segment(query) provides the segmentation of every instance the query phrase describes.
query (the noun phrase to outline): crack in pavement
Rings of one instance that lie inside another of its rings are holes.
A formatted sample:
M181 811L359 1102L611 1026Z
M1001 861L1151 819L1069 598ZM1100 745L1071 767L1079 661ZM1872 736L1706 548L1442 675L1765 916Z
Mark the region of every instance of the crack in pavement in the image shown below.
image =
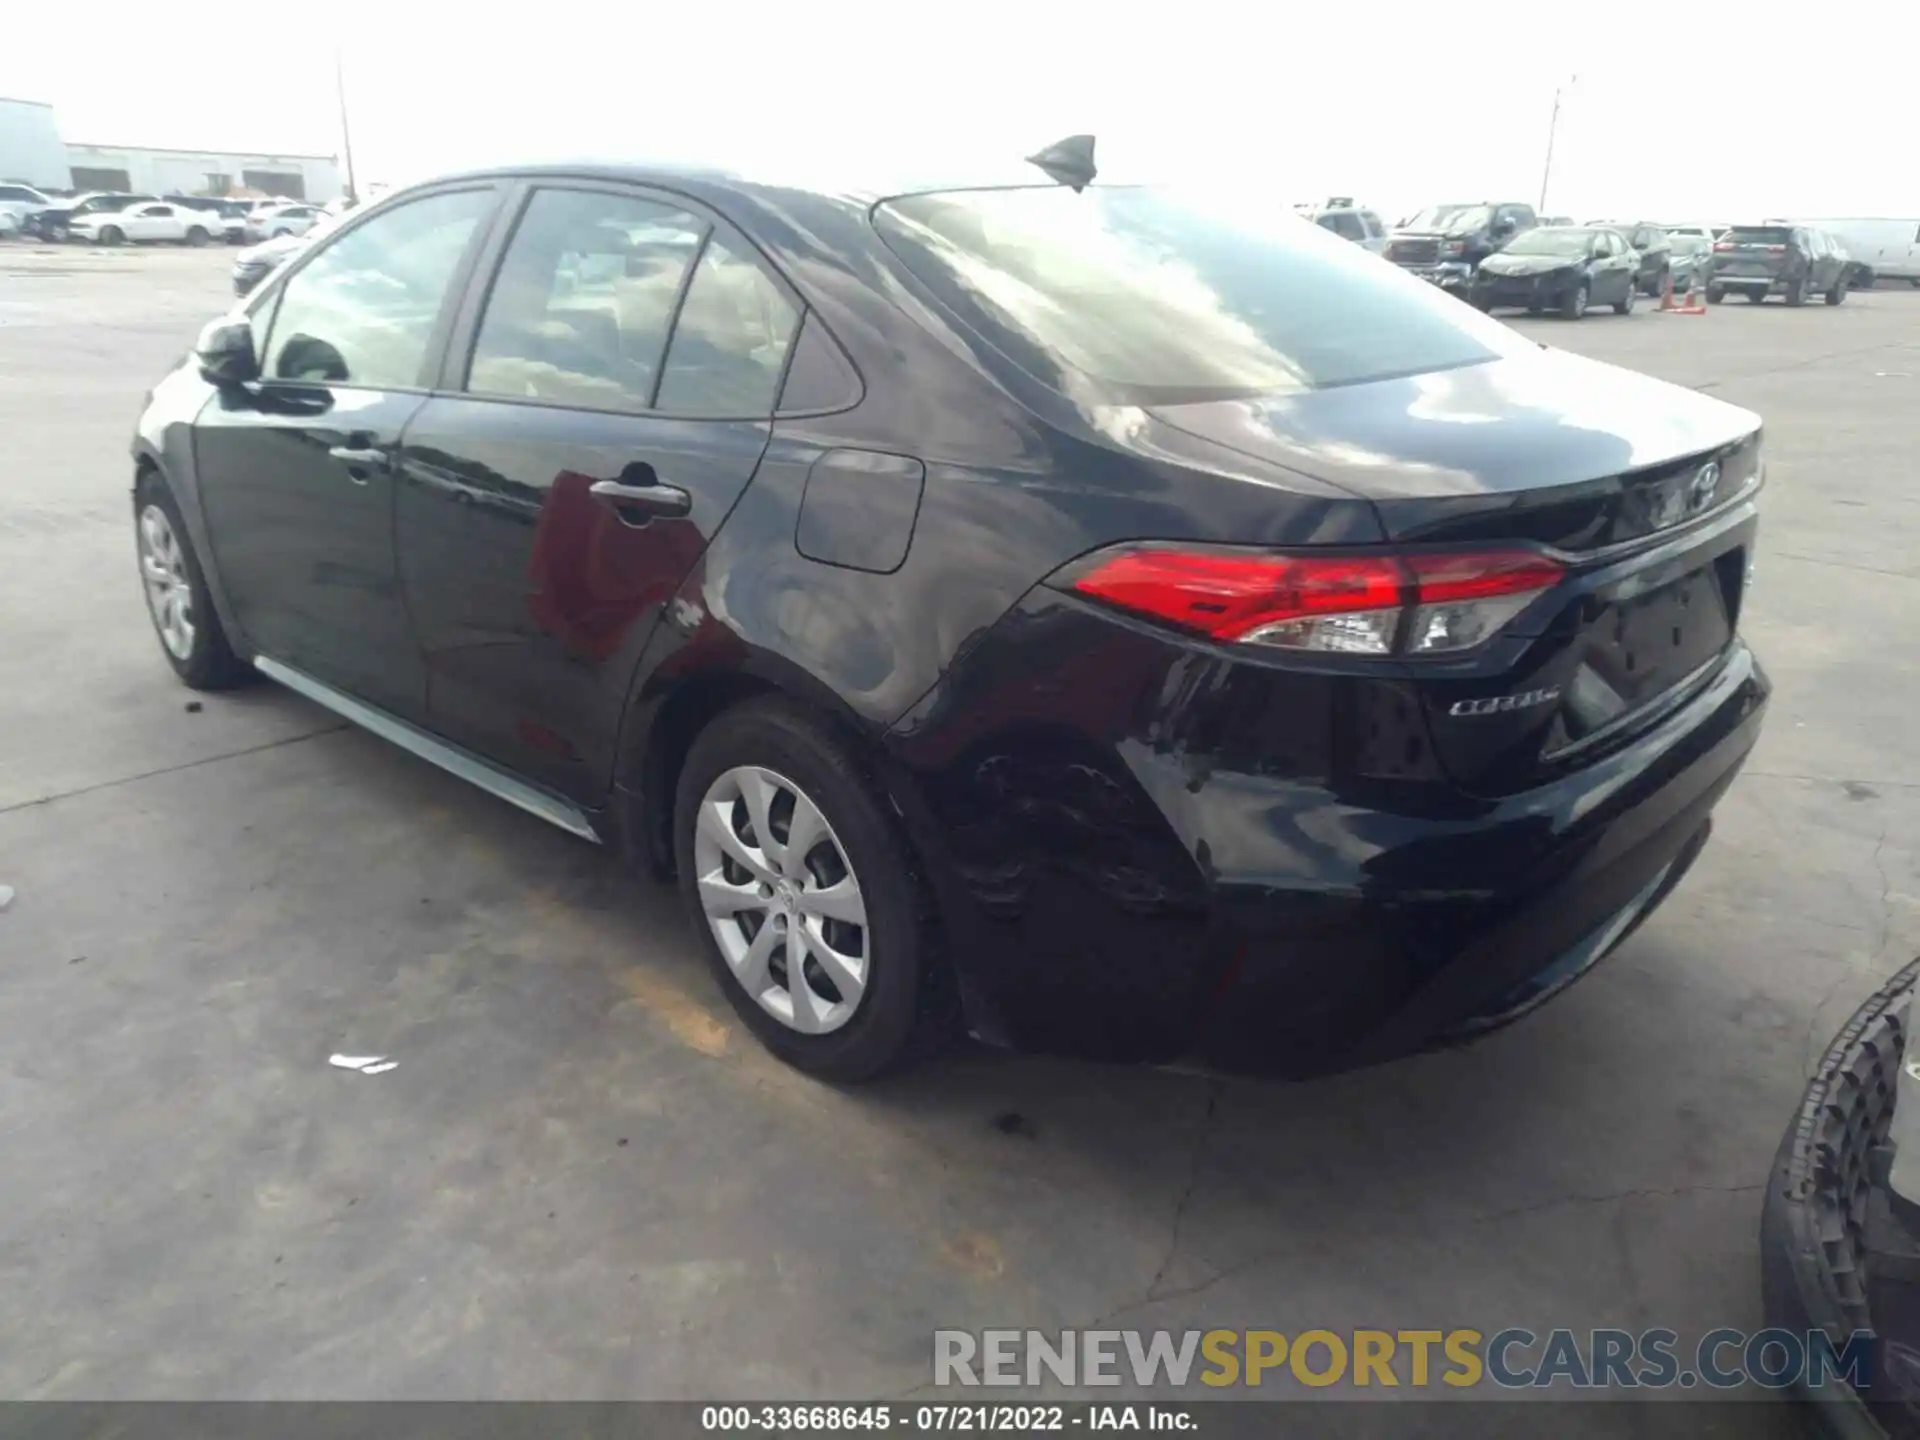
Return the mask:
M1166 1251L1147 1288L1143 1300L1154 1300L1159 1287L1178 1255L1182 1229L1188 1209L1198 1188L1210 1142L1220 1099L1224 1088L1224 1081L1217 1077L1209 1080L1205 1107L1190 1159L1187 1178L1174 1208Z
M1905 349L1907 342L1900 340L1807 357L1775 367L1723 377L1703 382L1689 387L1699 391L1711 390L1726 384L1747 380L1763 378L1818 366L1832 360L1870 354L1887 349Z
M18 802L0 806L0 815L44 805L182 771L290 745L351 728L347 721L342 723L221 754L201 758Z
M1920 577L1910 572L1893 570L1846 561L1779 551L1770 552L1769 559L1782 559L1886 577L1912 580Z

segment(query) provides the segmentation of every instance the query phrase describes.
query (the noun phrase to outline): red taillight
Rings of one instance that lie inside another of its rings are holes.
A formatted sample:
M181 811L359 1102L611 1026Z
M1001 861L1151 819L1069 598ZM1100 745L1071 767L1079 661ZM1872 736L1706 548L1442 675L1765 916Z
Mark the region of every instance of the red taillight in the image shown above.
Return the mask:
M1079 594L1228 643L1250 643L1321 652L1434 654L1467 648L1488 638L1563 574L1562 566L1531 552L1517 550L1353 556L1284 555L1156 546L1128 548L1080 567L1069 583Z
M1712 248L1715 252L1723 252L1730 251L1736 248L1732 243L1726 242L1715 242Z

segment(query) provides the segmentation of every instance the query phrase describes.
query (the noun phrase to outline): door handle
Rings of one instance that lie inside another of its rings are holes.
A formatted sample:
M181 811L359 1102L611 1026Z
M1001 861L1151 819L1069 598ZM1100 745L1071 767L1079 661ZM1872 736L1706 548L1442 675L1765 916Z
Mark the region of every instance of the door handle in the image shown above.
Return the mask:
M649 515L670 518L683 517L690 513L691 504L688 492L678 487L664 484L631 484L616 480L600 480L591 485L589 493L622 511L637 510Z
M347 466L351 470L385 470L391 467L391 453L385 449L375 448L363 448L345 445L331 447L328 451L329 457Z

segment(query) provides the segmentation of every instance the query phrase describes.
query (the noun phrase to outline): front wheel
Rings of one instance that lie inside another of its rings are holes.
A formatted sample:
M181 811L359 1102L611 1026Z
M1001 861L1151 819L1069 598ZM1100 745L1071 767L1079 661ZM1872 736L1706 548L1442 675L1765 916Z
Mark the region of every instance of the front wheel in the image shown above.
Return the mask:
M1580 320L1586 312L1590 297L1590 287L1584 280L1574 291L1570 293L1560 308L1560 313L1563 318L1570 320Z
M158 475L148 471L136 488L136 550L142 584L151 618L169 664L184 683L196 690L228 689L243 682L252 671L230 648L175 501Z
M736 1013L770 1051L800 1070L833 1081L865 1080L902 1064L935 1035L934 926L912 854L868 769L822 719L784 699L769 697L726 711L697 738L677 784L673 827L679 886L713 972Z

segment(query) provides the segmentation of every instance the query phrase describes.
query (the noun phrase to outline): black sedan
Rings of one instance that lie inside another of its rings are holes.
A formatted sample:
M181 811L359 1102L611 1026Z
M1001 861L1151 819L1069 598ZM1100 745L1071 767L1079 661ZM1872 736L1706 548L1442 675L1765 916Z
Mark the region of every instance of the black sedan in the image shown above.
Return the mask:
M1637 256L1616 231L1592 227L1539 227L1523 232L1481 263L1474 277L1468 297L1477 308L1518 307L1536 315L1548 310L1570 319L1582 318L1591 304L1612 304L1618 314L1630 314L1634 304Z
M1321 228L1223 194L1099 185L1085 138L959 189L831 188L639 166L493 169L416 186L356 213L277 271L153 390L133 441L131 509L143 586L165 659L188 686L212 690L263 674L582 839L618 846L677 883L720 989L771 1050L816 1075L864 1078L905 1060L957 1022L990 1041L1093 1055L1313 1073L1453 1041L1516 1017L1590 968L1679 883L1758 733L1769 684L1737 632L1763 474L1758 418L1716 399L1539 346Z

